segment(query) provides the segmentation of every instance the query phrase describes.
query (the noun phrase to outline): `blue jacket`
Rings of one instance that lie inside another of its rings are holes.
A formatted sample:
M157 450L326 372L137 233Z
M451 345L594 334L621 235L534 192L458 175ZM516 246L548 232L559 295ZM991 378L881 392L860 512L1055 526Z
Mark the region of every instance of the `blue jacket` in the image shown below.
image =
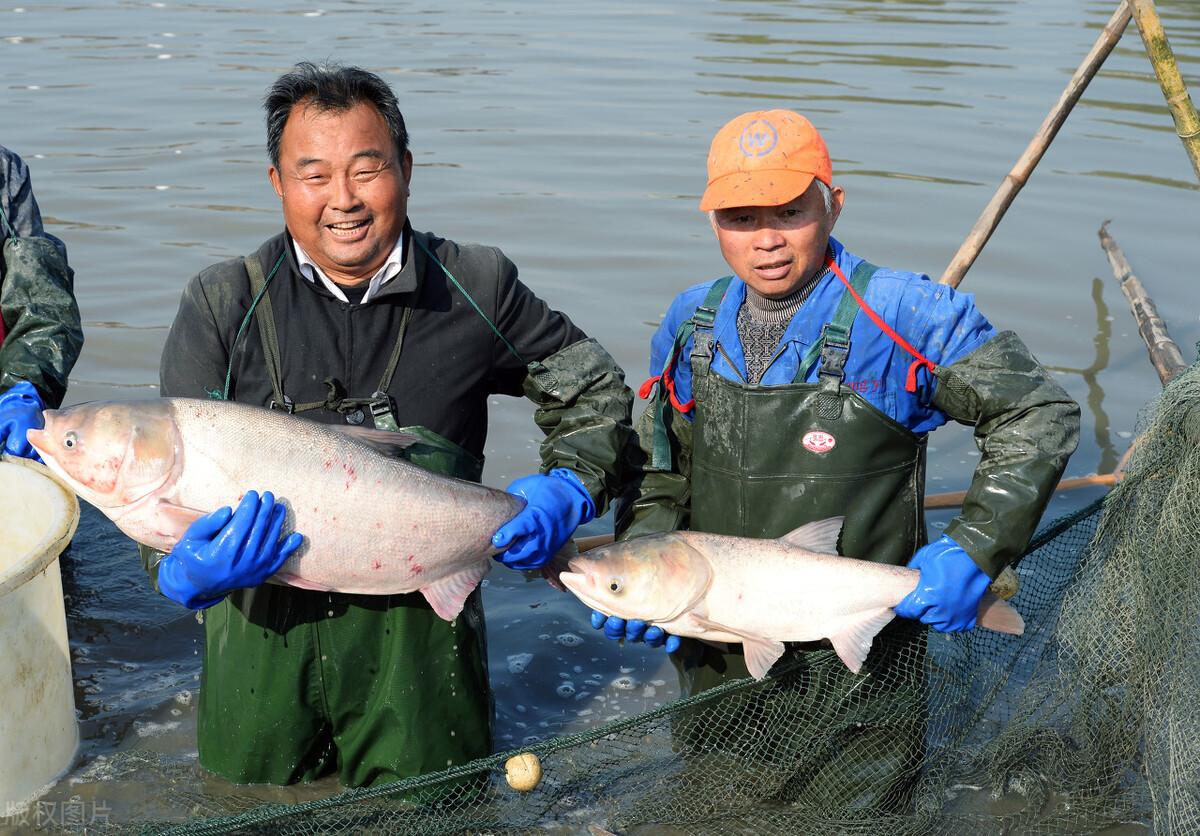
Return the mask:
M952 365L991 339L997 332L974 305L973 296L931 281L927 276L881 268L869 285L863 300L886 322L928 359L938 365ZM947 416L931 404L937 380L922 369L916 394L905 391L907 372L914 358L859 309L852 329L850 353L845 366L844 383L901 425L917 433L926 433L946 423ZM776 355L761 379L760 386L791 384L808 347L820 338L822 326L832 318L846 286L831 272L822 279L788 325ZM746 294L746 283L734 277L718 310L713 327L714 347L713 371L727 379L745 382L745 360L735 321ZM680 325L690 318L715 282L711 281L688 288L673 301L651 344L650 375L661 373ZM682 348L674 373L676 397L682 403L692 400L690 358L692 338ZM861 260L831 237L830 244L838 266L848 278ZM805 382L817 381L819 362L809 372Z

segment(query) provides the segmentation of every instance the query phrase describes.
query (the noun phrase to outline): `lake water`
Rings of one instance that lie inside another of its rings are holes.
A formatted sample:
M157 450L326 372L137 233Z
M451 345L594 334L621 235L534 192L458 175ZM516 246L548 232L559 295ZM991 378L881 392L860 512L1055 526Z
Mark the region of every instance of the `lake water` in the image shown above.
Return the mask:
M1117 5L1086 0L802 0L651 0L609 3L467 2L85 2L0 7L0 140L28 161L48 228L67 242L88 338L67 401L155 397L159 352L186 280L213 261L248 252L282 227L277 201L267 181L260 99L271 80L298 60L336 59L378 71L395 89L409 125L416 164L409 212L416 228L499 246L519 265L524 281L608 347L636 385L646 374L648 339L675 292L726 271L705 219L697 210L708 143L721 123L745 110L785 106L806 113L824 133L848 201L835 235L873 262L939 275ZM1084 434L1068 476L1110 471L1132 437L1140 407L1160 388L1095 234L1106 218L1190 361L1200 334L1194 251L1200 192L1133 24L964 282L996 325L1015 329L1084 406ZM177 818L218 805L162 810L159 786L122 784L107 768L116 753L140 752L181 763L192 759L201 630L191 615L149 591L131 543L87 506L78 535L63 563L83 741L77 766L45 799L59 806L78 794L114 824L148 811ZM496 571L486 591L499 749L658 705L675 695L674 675L660 652L618 647L592 633L583 606L515 573ZM495 401L484 481L499 486L536 468L537 431L526 401ZM929 491L965 489L977 457L968 431L947 427L932 438ZM1159 0L1158 8L1194 95L1200 87L1200 7L1191 0ZM1082 506L1094 492L1056 496L1050 516ZM230 791L214 779L197 790L200 799Z

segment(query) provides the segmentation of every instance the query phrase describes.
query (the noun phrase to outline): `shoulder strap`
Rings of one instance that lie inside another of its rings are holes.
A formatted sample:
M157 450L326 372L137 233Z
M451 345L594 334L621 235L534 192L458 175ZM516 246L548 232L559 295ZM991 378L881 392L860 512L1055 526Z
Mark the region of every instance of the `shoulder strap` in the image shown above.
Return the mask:
M283 259L283 254L271 272L270 279L266 278L257 255L249 255L244 259L253 298L251 306L247 313L247 319L257 310L257 324L273 392L272 408L290 406L290 400L283 394L278 339L268 287Z
M693 348L690 359L692 369L693 389L693 404L696 383L703 380L711 365L713 354L713 326L718 309L732 280L733 276L726 276L716 281L711 287L703 303L698 307L690 320L691 330L688 334L693 336ZM686 342L686 337L683 342L678 342L679 351Z
M639 389L639 396L644 399L659 397L665 392L672 405L681 412L688 412L694 404L694 399L686 403L680 402L675 393L673 372L677 365L680 354L687 341L699 330L711 338L711 331L717 309L732 279L732 275L718 280L710 287L704 300L688 319L684 320L677 328L673 343L660 373L646 380ZM710 358L711 356L711 339L708 344ZM694 344L692 356L696 357L696 349Z
M449 280L460 292L476 312L503 343L512 355L522 364L528 366L529 364L499 330L492 321L483 311L468 292L436 256L421 240L419 234L414 231L412 235L412 240L440 269Z
M803 383L819 356L822 360L822 370L839 375L848 355L850 333L860 306L856 297L849 287L843 293L833 316L823 328L820 338L809 347L798 367L794 382ZM851 274L850 285L861 297L878 269L875 265L863 259Z
M671 461L671 448L665 425L665 409L673 407L682 413L690 412L695 402L694 394L698 367L703 375L711 362L711 348L712 328L718 308L732 280L732 275L714 281L700 306L677 329L673 344L661 372L645 381L640 388L639 397L651 400L647 407L654 414L651 467L660 470L669 470ZM675 391L674 370L683 347L694 334L696 336L691 357L693 377L693 398L685 403L680 402ZM702 344L699 356L697 346Z
M249 308L244 316L231 345L223 392L209 392L214 399L228 400L232 383L233 352L253 316L256 309L266 299L264 307L270 320L269 329L270 337L274 338L274 321L270 314L270 305L267 288L284 260L286 250L277 260L268 275L264 278L261 264L255 254L243 259L243 266L249 279L253 299ZM282 393L279 387L278 368L278 349L277 340L271 339L271 343L274 347L275 364L269 369L276 398L282 402ZM269 358L273 352L267 347L268 335L263 332L262 320L260 317L260 332Z

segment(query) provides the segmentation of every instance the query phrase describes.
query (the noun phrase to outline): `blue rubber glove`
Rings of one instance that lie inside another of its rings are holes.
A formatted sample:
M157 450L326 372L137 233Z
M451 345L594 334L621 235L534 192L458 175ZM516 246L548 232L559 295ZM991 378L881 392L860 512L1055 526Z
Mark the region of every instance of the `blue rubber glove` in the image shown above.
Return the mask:
M897 616L918 620L939 632L956 632L975 628L979 602L989 586L990 579L951 537L944 535L938 540L919 549L907 566L921 570L917 588L893 608Z
M681 637L666 633L661 627L656 625L648 627L645 621L638 619L625 620L615 616L608 616L598 611L593 610L591 616L591 626L595 629L602 629L607 638L619 641L623 640L633 642L642 641L650 647L665 647L666 653L673 653L678 650L681 644Z
M0 452L41 461L40 457L26 439L26 431L30 429L41 429L44 425L43 414L44 405L36 389L28 381L21 381L0 395Z
M557 468L544 475L536 474L517 479L507 489L509 493L523 497L527 504L521 512L498 529L492 538L492 546L503 550L494 557L510 568L521 570L538 569L547 563L572 535L578 526L594 518L596 508L588 492L574 472L564 468Z
M203 609L217 603L232 590L260 585L276 572L304 540L300 534L294 532L281 541L280 536L286 513L285 506L276 503L271 492L264 492L261 497L253 490L245 494L235 513L227 505L194 521L174 547L160 562L158 577L160 591L167 597L191 609Z

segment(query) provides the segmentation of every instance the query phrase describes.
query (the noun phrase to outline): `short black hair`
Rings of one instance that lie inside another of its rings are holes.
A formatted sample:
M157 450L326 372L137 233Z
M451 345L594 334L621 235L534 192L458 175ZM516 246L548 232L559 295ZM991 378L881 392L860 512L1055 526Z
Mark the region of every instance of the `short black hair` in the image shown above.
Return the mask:
M292 109L299 104L311 104L321 111L345 111L363 102L373 105L384 119L397 149L399 159L403 160L408 148L408 135L396 96L388 85L377 75L358 67L329 63L319 65L309 62L301 62L274 82L264 98L263 106L266 112L267 146L272 165L278 168L282 133Z

